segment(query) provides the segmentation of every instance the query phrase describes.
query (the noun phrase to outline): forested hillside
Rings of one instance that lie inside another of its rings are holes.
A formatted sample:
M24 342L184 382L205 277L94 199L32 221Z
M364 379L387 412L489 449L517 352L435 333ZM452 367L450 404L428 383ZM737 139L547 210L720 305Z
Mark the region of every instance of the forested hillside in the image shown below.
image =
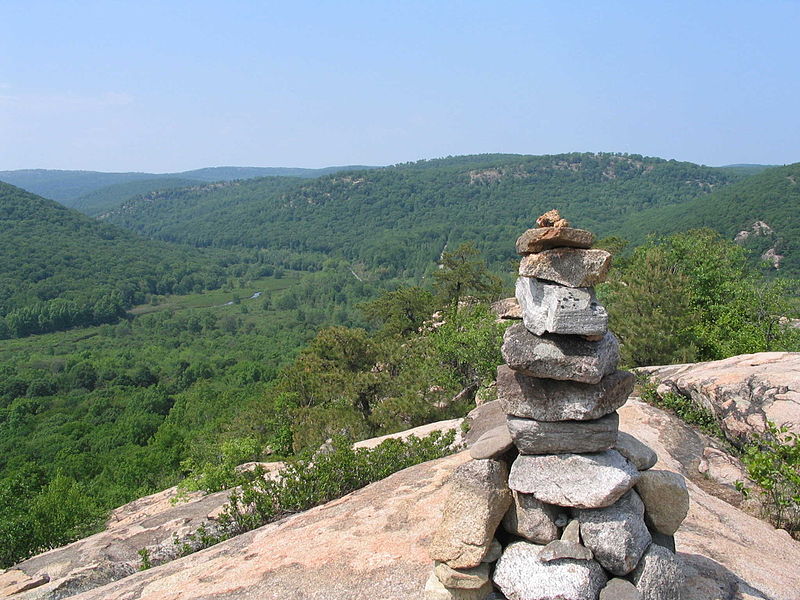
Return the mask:
M732 240L740 231L748 231L747 236L740 236L740 242L758 257L771 248L781 257L779 272L787 276L800 277L800 162L786 166L772 168L715 191L707 196L688 199L672 206L658 207L630 218L627 222L629 235L635 239L652 230L671 233L699 227L710 227ZM757 221L763 221L772 231L765 229L752 232L753 224Z
M557 206L563 215L602 235L624 232L622 223L629 214L702 196L737 179L733 174L697 165L631 155L595 154L569 154L552 156L483 155L424 161L371 171L343 172L310 181L292 182L267 179L240 181L221 186L165 191L134 200L105 216L107 220L154 238L202 246L227 247L288 248L298 252L326 253L362 263L385 277L420 276L432 268L443 249L472 239L492 266L502 268L514 253L507 241L529 226L538 214Z
M126 200L155 191L199 185L198 181L182 178L156 178L120 183L100 188L74 199L63 201L64 204L89 216L95 216L118 207Z
M101 223L51 201L6 184L0 185L0 338L57 330L76 325L89 325L115 321L129 307L144 300L146 294L184 293L222 285L226 280L226 265L239 260L217 252L214 257L192 248L182 248L144 239L117 227Z

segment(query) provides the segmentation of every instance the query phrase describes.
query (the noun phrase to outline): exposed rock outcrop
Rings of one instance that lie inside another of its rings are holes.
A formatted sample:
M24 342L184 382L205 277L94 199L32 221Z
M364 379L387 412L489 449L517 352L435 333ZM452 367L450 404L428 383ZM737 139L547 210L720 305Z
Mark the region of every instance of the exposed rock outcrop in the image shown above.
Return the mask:
M467 451L456 455L409 468L343 498L248 533L208 549L80 594L75 600L284 600L290 598L337 600L406 600L420 597L432 567L427 550L442 513L449 490L447 479L457 466L469 460ZM704 450L712 441L661 410L631 399L620 411L621 428L651 447L659 456L657 467L685 474L691 499L689 514L676 533L680 559L685 575L683 598L694 600L740 600L744 598L775 600L796 600L795 590L800 589L800 573L784 566L800 563L800 542L714 496L726 492L721 486L716 487L696 470ZM43 598L35 589L15 596L20 600ZM24 572L29 576L38 574L32 569Z
M645 367L638 369L657 383L659 393L673 392L685 396L714 415L728 438L739 445L755 432L764 432L768 420L779 425L786 424L795 432L800 433L800 353L777 352L741 355L722 360L691 364Z

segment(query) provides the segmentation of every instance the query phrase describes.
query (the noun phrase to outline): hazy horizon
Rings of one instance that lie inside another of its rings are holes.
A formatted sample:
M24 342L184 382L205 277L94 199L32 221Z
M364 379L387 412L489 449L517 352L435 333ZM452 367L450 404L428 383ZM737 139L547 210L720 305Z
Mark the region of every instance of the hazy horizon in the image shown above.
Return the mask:
M259 3L85 1L77 3L9 0L0 6L5 32L0 47L0 170L39 169L172 173L220 165L313 168L346 165L381 166L454 155L500 153L541 155L569 152L623 152L716 166L732 164L787 164L800 161L800 118L791 101L800 91L796 62L800 46L794 27L800 20L800 3L679 2L661 5L627 2L546 5L526 2L426 2Z

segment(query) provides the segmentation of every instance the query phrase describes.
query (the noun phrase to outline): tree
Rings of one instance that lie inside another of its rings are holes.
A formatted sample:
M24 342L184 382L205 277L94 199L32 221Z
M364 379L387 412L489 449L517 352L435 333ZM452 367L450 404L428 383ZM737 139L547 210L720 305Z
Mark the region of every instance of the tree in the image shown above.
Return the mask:
M612 328L621 342L621 358L624 365L637 366L693 361L697 352L690 333L696 315L691 310L688 278L674 269L666 251L659 247L637 249L623 271L617 274L616 280L606 285L601 291L604 301L608 306Z
M704 229L673 235L637 248L621 268L616 268L611 282L599 291L611 314L611 326L621 339L623 361L631 366L720 359L739 354L775 350L795 350L800 348L800 335L784 322L796 311L789 300L794 283L780 280L767 281L749 266L743 249L710 230Z
M455 314L458 309L458 304L462 297L470 292L481 298L492 298L497 296L501 289L501 281L497 276L489 272L478 250L470 243L462 243L454 252L443 252L439 270L434 273L435 287L440 298L452 306Z
M381 331L387 334L405 336L418 330L424 320L429 318L434 309L434 296L430 291L417 287L410 287L384 293L374 300L361 304L359 307L368 319L381 324Z

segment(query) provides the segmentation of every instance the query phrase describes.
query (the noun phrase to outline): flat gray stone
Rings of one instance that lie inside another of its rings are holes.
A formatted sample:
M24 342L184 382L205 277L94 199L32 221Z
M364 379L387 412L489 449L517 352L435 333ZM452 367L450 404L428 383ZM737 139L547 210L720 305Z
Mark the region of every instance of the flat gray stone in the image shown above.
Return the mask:
M609 507L578 511L578 517L581 525L580 529L584 545L593 551L595 558L605 569L618 576L626 575L635 568L651 541L651 536L644 522L644 505L635 491L631 490Z
M597 300L593 288L573 288L551 283L528 277L519 277L516 283L516 297L520 305L524 326L537 336L547 332L553 333L595 336L605 334L608 328L608 312Z
M528 229L516 240L516 250L518 254L525 255L559 247L590 248L594 241L594 236L591 232L581 229L566 227L541 227Z
M506 424L502 424L484 433L472 446L469 451L470 455L473 459L483 459L498 458L506 453L514 447L513 441Z
M627 459L640 471L648 470L654 466L658 459L656 453L648 446L633 436L625 432L620 431L614 448Z
M619 422L618 414L614 412L599 419L586 421L566 421L548 422L509 416L507 428L514 443L521 454L552 454L600 452L612 448L616 441Z
M690 500L685 478L680 474L663 470L649 470L641 473L641 477L636 485L636 489L645 505L645 519L648 526L655 531L668 535L673 535L688 514Z
M428 550L432 560L444 562L454 569L466 569L478 566L489 551L497 528L512 501L511 494L507 485L508 471L504 462L492 460L473 460L457 467L450 480L450 493L444 507L443 517Z
M596 600L600 591L607 583L607 575L596 561L565 559L543 562L539 557L542 546L523 541L510 543L497 563L493 578L495 583L509 600Z
M498 400L494 400L481 404L469 412L465 420L469 427L469 429L464 437L464 442L468 448L478 441L487 432L501 425L505 425L506 419L506 414L501 404Z
M599 600L642 600L642 596L634 585L630 582L624 579L618 578L612 578L603 589L600 594Z
M584 546L574 542L561 540L556 540L549 543L540 551L539 558L542 562L549 562L562 559L587 560L593 560L593 552Z
M537 336L529 332L522 323L517 323L506 330L501 351L503 357L510 368L533 377L573 381L592 384L599 383L603 377L615 371L619 358L619 346L616 338L610 331L598 342L587 341L578 336L567 336L552 334Z
M489 564L483 561L479 566L468 569L454 569L445 563L437 562L434 567L434 571L437 577L445 587L472 590L478 590L485 587L486 583L490 581L489 574Z
M507 365L500 365L497 369L497 396L505 413L509 415L546 421L587 420L597 419L616 410L624 404L634 388L635 378L633 374L626 371L617 370L602 378L599 383L591 384L532 377L512 369Z
M509 533L539 544L546 544L557 539L559 535L559 528L557 522L562 515L564 509L543 503L530 494L513 492L513 501L502 521L504 529Z
M611 254L604 250L595 249L555 248L537 253L524 256L519 266L519 275L525 277L533 277L550 281L571 287L579 288L594 286L604 281L611 265Z
M635 570L631 574L630 579L634 584L644 600L693 600L689 598L683 599L682 589L685 577L681 565L675 555L667 549L652 543L643 556Z
M513 463L509 477L509 487L513 490L527 494L531 494L544 503L577 508L599 508L611 505L634 486L639 477L639 471L615 450L609 450L605 452L586 454L528 455L519 455Z
M431 574L426 582L424 590L424 600L484 600L488 594L492 593L493 587L491 582L487 582L482 588L476 589L470 589L448 588L439 580L434 570Z

